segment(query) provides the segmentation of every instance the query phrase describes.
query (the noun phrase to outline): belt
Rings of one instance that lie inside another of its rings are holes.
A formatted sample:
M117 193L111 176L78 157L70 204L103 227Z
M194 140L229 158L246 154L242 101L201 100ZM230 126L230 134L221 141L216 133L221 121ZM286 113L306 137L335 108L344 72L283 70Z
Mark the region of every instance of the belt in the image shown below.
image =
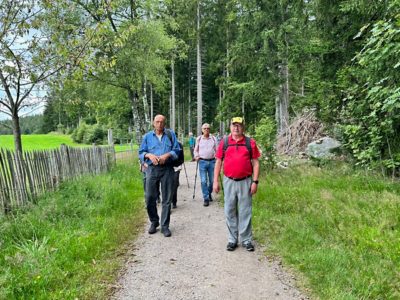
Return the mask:
M201 160L208 161L212 161L216 159L214 158L209 159L201 158L199 159Z
M251 177L251 175L248 176L240 178L234 178L226 176L230 179L236 181L241 181L247 179Z

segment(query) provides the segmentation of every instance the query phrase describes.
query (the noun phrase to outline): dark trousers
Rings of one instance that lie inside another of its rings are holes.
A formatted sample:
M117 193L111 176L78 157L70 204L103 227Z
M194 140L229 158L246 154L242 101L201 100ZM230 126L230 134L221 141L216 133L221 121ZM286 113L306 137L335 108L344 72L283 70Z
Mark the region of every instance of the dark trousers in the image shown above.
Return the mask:
M190 147L190 151L192 159L193 161L194 157L194 147Z
M174 186L173 191L172 204L176 205L177 203L177 192L179 185L179 181L180 171L176 171L174 174Z
M146 186L145 191L146 205L149 218L150 222L157 225L161 223L162 228L168 228L170 221L170 214L172 198L173 195L174 171L173 167L165 166L156 166L150 165L146 172ZM162 203L161 220L158 214L157 209L157 201L159 193L159 188L161 184Z

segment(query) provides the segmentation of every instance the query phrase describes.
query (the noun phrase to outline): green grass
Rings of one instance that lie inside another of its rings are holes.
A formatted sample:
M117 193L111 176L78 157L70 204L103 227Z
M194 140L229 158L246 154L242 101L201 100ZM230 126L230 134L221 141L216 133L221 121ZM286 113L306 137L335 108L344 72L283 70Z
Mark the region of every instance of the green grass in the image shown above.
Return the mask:
M111 284L115 281L117 271L122 266L127 241L132 241L145 219L142 184L140 172L130 165L123 166L118 165L111 173L94 177L85 177L63 184L57 192L47 194L39 199L38 204L20 211L15 211L13 215L0 218L0 299L107 299Z
M69 146L78 147L89 147L92 145L80 144L73 142L69 135L55 134L34 134L30 135L21 135L23 151L52 149L59 148L61 144L65 144ZM0 148L14 150L14 139L12 135L0 135ZM115 144L115 151L126 151L131 150L131 146L128 144ZM133 145L133 150L136 154L139 147L137 145Z
M400 185L378 178L354 174L348 168L333 168L324 170L310 166L300 166L287 170L274 170L261 183L253 205L255 238L259 241L268 244L267 255L279 255L287 265L294 267L304 278L303 284L311 289L313 295L322 299L400 299Z
M61 144L65 144L71 146L83 146L73 142L69 135L53 134L35 134L33 135L21 135L22 141L22 146L24 151L37 150L52 149L59 148ZM12 135L0 135L0 148L14 150L14 139Z

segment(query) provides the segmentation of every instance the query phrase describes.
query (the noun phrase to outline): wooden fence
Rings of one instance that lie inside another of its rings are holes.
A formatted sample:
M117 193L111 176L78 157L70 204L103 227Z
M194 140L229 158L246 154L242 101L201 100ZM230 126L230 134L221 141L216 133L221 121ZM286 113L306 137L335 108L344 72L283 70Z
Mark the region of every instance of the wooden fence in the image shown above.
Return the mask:
M115 154L114 147L104 147L74 148L63 145L60 149L41 151L33 151L25 152L21 155L12 151L0 149L0 209L7 214L14 207L22 206L29 202L35 202L36 197L46 191L55 189L62 181L85 174L97 174L109 170L111 165L115 163Z

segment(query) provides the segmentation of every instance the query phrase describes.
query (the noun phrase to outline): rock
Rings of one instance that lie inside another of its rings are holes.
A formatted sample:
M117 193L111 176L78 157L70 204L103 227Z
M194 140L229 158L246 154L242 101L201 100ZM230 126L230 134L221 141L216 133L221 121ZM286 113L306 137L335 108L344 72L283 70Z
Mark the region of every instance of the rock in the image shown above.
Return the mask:
M315 158L330 158L334 156L333 152L331 151L338 148L342 145L341 144L340 142L332 138L328 137L324 137L307 145L306 152L308 156Z

